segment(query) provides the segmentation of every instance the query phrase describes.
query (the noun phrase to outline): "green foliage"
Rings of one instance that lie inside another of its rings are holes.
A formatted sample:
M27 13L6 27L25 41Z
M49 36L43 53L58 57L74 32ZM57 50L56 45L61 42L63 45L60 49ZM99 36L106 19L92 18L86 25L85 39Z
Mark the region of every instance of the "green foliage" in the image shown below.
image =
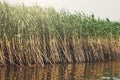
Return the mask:
M79 38L86 38L84 39L96 37L103 38L111 38L109 39L115 38L119 38L120 34L120 23L118 22L112 22L108 19L104 20L98 19L98 20L94 18L94 15L88 16L87 14L81 13L72 14L63 10L59 12L56 11L52 8L42 8L38 6L27 7L23 5L21 6L12 6L6 3L0 3L0 35L1 37L5 37L5 36L9 39L13 38L11 37L18 38L23 38L28 39L29 35L48 36L52 38L54 38L61 37L62 39L65 37L70 38L73 36L75 36Z

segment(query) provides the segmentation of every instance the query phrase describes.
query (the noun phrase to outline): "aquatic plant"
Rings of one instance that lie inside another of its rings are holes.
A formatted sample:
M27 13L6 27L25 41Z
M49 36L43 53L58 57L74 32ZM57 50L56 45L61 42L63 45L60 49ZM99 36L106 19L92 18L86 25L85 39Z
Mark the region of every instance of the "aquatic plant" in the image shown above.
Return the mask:
M10 4L3 2L2 4L0 1L0 60L1 64L8 65L12 65L21 66L35 64L40 64L43 66L47 63L53 64L56 63L69 63L90 62L95 62L108 61L115 60L119 59L120 51L120 23L118 22L113 22L107 19L108 20L97 19L92 15L88 15L84 13L77 13L73 14L62 10L58 12L55 9L51 8L42 8L38 6L30 6L30 7L22 5L23 6L17 6L8 5Z

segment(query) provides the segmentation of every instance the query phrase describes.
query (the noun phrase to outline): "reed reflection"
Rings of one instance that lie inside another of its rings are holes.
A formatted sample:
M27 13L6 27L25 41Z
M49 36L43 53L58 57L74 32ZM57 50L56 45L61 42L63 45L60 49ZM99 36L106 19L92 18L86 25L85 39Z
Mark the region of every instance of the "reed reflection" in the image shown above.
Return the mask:
M0 67L0 80L105 80L102 78L115 78L120 79L120 63L116 62L112 62L114 63L106 63L92 64L94 63L90 64L73 64L75 65L71 64L67 65L59 64L59 65L57 64L52 66L50 65L46 65L43 69L43 67L36 66L32 67L21 68L5 67Z

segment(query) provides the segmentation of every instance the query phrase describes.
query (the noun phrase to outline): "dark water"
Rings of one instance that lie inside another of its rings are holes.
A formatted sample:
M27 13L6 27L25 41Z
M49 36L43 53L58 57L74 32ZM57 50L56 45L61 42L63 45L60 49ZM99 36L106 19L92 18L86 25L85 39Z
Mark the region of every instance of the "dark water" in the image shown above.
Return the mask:
M112 62L107 63L103 63L93 64L94 63L90 64L73 64L75 65L71 64L67 65L62 64L58 64L51 66L52 65L47 65L43 68L38 66L36 67L17 68L9 67L0 67L0 80L120 80L120 63L118 62Z

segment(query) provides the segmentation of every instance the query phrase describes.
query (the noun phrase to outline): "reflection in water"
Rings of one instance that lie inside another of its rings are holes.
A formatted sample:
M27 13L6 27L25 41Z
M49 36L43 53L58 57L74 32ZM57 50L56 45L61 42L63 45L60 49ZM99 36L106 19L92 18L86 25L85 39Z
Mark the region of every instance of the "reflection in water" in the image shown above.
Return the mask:
M92 64L94 63L90 64L73 64L75 65L71 64L67 65L59 64L59 65L57 64L52 66L50 65L45 65L47 66L43 68L41 67L32 67L20 68L4 67L0 67L0 80L115 80L113 79L118 80L120 80L120 63L116 62L111 62L113 63L106 63Z

